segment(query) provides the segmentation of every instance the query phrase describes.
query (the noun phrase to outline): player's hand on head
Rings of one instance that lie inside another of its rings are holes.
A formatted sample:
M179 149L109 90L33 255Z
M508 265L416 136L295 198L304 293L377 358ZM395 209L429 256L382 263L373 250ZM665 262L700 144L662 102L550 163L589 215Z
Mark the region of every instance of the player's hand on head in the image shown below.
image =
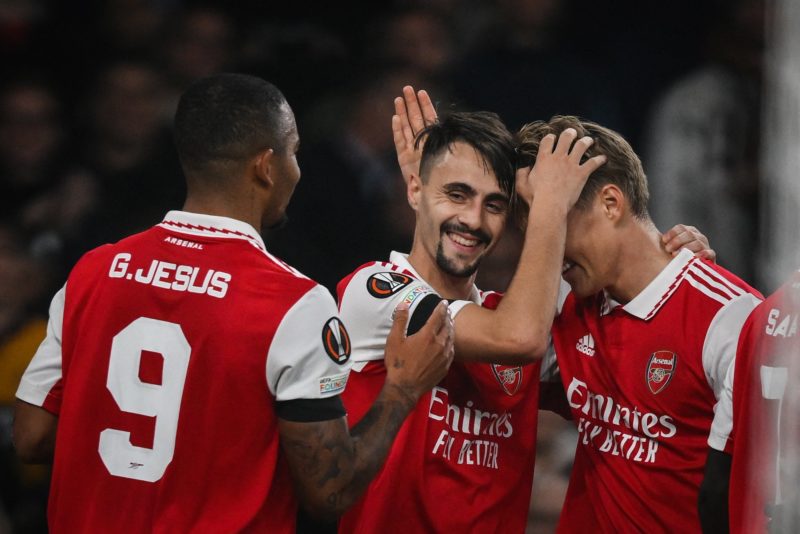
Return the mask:
M424 90L415 91L412 86L404 86L403 95L394 99L395 114L392 118L392 131L399 165L405 181L407 182L412 174L419 175L419 171L422 151L422 144L415 150L415 140L418 133L428 125L437 120L437 114L428 93Z
M553 200L559 199L565 202L568 209L576 203L585 184L590 174L606 162L606 158L603 154L592 157L581 163L581 160L594 141L591 137L586 136L576 140L578 134L574 128L566 128L557 138L555 134L548 134L542 138L534 165L527 177L527 184L523 186L530 196L529 203L535 195L542 194Z
M695 227L681 224L677 224L662 235L662 243L666 251L675 257L683 247L693 252L698 257L710 260L716 263L716 252L711 248L707 237Z
M423 394L431 389L444 378L454 358L454 344L453 323L446 302L442 301L437 306L424 326L416 333L410 336L405 335L409 318L408 307L402 305L396 308L392 328L387 338L384 359L387 374L386 383L399 388L415 403Z
M515 186L515 191L518 199L527 206L528 210L533 197L533 187L531 175L532 166L516 169Z

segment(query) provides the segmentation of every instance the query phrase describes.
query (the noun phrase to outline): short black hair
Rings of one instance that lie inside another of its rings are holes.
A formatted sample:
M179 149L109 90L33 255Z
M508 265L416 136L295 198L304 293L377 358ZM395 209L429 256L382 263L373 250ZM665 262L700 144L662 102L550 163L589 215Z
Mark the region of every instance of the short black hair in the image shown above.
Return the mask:
M420 131L415 142L416 147L424 141L420 167L420 176L425 181L432 165L445 150L451 150L454 143L463 142L475 149L482 158L485 168L493 172L502 191L510 197L513 197L515 180L515 138L495 113L481 111L477 112L451 112L443 115L439 120Z
M284 151L286 143L286 112L288 105L282 92L271 83L257 77L242 74L222 73L201 79L193 83L182 95L176 111L174 125L174 139L178 154L184 169L188 171L202 171L211 164L242 161L267 148L272 148L277 152Z

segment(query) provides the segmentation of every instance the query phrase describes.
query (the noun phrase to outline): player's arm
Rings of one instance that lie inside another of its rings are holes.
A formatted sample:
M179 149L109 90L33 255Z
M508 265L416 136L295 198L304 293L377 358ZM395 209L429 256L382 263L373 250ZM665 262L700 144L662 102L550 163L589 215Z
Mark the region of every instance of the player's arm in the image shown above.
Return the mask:
M384 360L387 373L383 389L363 419L349 432L345 416L326 421L302 422L279 418L279 429L282 446L289 464L296 491L307 510L313 515L322 518L332 518L341 514L357 500L382 465L401 425L420 397L444 377L453 357L452 324L444 304L440 304L425 325L417 334L405 338L404 334L408 320L408 309L398 309L386 346Z
M605 162L605 156L596 156L581 163L581 159L593 142L589 136L576 141L577 134L574 129L567 129L557 138L551 134L542 139L534 167L530 169L520 169L517 174L517 195L530 206L523 247L518 266L507 292L494 311L477 306L466 306L456 317L456 349L459 359L490 361L498 363L525 363L543 357L549 345L549 333L557 308L566 236L567 214L577 200L589 175Z
M38 406L16 399L14 408L13 441L18 456L23 463L51 463L53 459L56 433L58 422L57 416Z
M729 526L729 511L728 507L734 428L733 399L736 362L744 363L746 356L741 353L738 341L750 314L759 302L758 298L749 294L744 294L728 302L717 314L709 327L702 354L704 371L709 385L714 392L717 402L714 408L714 415L708 439L709 450L698 498L698 510L702 528L705 533L727 533Z
M517 194L531 206L525 241L519 264L508 291L496 309L492 310L468 304L456 316L456 353L459 360L513 364L529 362L544 356L549 343L549 331L556 311L566 233L566 214L577 200L588 176L605 161L605 156L596 156L581 164L581 158L593 141L587 137L575 142L576 132L570 129L561 134L557 143L554 134L544 138L533 169L519 170L517 177ZM412 174L418 174L422 147L415 143L415 136L428 124L436 120L436 113L427 94L407 86L403 90L403 96L395 99L395 115L392 120L393 134L399 164L405 178Z
M20 460L26 463L52 463L61 398L62 368L62 328L66 289L66 285L55 294L51 302L46 336L25 371L17 390L14 411L13 436L14 445Z
M730 454L710 448L709 450L704 472L704 477L700 487L698 502L698 509L702 531L706 534L727 533L729 529L729 512L728 508L729 486L732 459Z

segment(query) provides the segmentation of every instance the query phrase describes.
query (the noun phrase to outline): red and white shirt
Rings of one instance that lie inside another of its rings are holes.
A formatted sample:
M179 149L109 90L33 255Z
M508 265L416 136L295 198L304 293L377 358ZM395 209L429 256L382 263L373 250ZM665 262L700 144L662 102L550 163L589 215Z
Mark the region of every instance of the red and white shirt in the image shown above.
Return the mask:
M575 462L559 525L559 532L700 532L697 501L709 444L716 444L725 439L711 429L715 406L736 349L736 341L744 320L759 301L758 293L727 271L683 249L639 295L622 306L603 293L580 301L570 292L553 326L553 338L563 384L579 433Z
M345 514L340 523L340 532L422 533L427 532L523 532L526 527L534 465L539 385L539 363L522 367L454 362L443 381L420 400L399 431L385 464L358 503ZM340 314L351 332L353 371L343 397L351 427L361 419L381 390L385 376L383 354L395 307L402 301L409 303L411 315L426 296L435 294L433 289L419 277L403 255L395 252L388 262L376 262L363 265L339 284ZM470 301L493 309L501 295L474 289ZM449 304L453 316L470 302L456 301Z
M724 450L732 454L729 507L731 532L746 534L767 533L768 519L764 509L771 504L777 523L785 512L780 506L796 502L800 469L797 459L797 449L800 444L800 426L796 411L800 403L800 337L797 332L800 312L800 270L791 280L754 310L742 329L734 369L728 374L719 410L732 410L733 426ZM796 509L788 512L797 514Z
M325 398L342 392L348 376L347 339L331 295L323 288L268 253L258 233L248 224L227 218L170 211L162 223L142 233L89 252L74 267L65 286L53 299L47 336L24 375L16 396L59 416L48 516L51 532L294 532L296 503L285 463L280 456L275 401Z

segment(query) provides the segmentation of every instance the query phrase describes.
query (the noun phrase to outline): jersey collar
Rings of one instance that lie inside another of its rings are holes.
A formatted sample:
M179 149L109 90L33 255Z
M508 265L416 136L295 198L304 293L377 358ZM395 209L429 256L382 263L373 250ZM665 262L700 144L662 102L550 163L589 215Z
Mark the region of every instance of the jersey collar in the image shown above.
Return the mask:
M651 319L672 295L677 288L690 263L694 260L694 254L686 249L682 249L679 253L656 277L652 282L633 299L621 307L624 311L638 318L645 320ZM612 298L609 294L605 292L605 301L600 313L604 315L621 305Z
M249 224L232 218L174 210L168 212L159 226L177 232L190 235L208 237L242 239L259 249L266 252L265 244L259 233Z
M429 285L417 272L413 267L408 260L408 254L392 251L390 255L390 262L395 265L413 274L413 276ZM469 300L480 305L482 299L481 298L480 292L477 287L473 285L470 292L470 296Z

